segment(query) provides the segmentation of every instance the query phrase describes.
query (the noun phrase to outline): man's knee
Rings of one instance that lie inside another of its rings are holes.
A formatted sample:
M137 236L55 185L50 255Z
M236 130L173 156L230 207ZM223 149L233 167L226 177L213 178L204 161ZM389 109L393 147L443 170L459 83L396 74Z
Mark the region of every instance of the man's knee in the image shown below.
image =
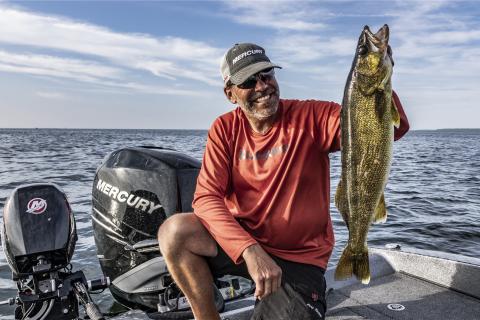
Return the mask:
M181 246L189 236L188 217L189 213L181 213L173 215L164 221L159 228L158 233L158 239L161 250L163 254L166 254L168 249L174 250L178 249L175 247Z
M173 215L164 221L160 227L158 233L158 240L161 251L164 256L180 250L188 250L199 255L211 256L216 254L216 243L196 216L192 213L180 213Z

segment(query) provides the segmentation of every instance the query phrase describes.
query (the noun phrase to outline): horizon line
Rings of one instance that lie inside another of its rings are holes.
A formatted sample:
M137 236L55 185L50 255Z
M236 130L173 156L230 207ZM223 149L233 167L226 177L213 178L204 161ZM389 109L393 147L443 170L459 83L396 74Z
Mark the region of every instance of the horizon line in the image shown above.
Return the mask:
M65 127L0 127L0 130L179 130L177 131L184 130L189 130L208 131L209 128L153 128L101 128L77 127L73 128ZM408 131L431 131L452 130L480 130L480 127L476 128L466 127L465 128L461 127L456 127L454 128L443 128L421 129L411 129Z

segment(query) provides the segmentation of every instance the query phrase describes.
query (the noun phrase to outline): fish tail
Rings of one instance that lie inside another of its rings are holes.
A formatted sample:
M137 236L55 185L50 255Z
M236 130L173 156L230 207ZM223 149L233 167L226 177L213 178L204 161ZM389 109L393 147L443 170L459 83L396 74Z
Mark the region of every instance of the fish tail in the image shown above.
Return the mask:
M369 263L368 250L367 246L365 246L363 251L355 255L354 259L353 268L353 274L364 284L368 284L370 281L371 276L370 275Z
M335 275L335 280L343 280L351 277L353 273L353 253L349 244L346 247L343 251L336 268Z

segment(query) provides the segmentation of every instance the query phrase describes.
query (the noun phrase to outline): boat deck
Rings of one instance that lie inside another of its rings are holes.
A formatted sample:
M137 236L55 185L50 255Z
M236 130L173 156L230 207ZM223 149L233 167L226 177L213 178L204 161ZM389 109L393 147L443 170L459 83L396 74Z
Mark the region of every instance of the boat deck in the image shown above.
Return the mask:
M335 290L329 290L327 298L328 309L326 318L330 320L363 319L420 319L424 320L435 319L456 319L469 320L480 319L480 300L475 298L403 273L399 272L374 279L367 286L359 283ZM227 309L222 315L222 319L237 320L245 320L250 318L253 306L253 298L246 298L242 303L238 302L227 304ZM237 310L227 310L233 308Z
M372 271L372 279L368 285L361 284L353 278L339 282L333 280L334 270L327 271L326 276L328 289L327 294L327 319L334 320L359 319L443 319L480 320L480 259L423 250L388 250L376 248L371 248L370 263ZM237 320L247 320L251 316L254 302L252 297L237 302L227 303L226 310L222 315L222 319Z
M359 283L329 292L327 299L328 303L327 319L335 320L354 319L463 319L480 319L480 300L472 297L401 272L372 279L368 286Z

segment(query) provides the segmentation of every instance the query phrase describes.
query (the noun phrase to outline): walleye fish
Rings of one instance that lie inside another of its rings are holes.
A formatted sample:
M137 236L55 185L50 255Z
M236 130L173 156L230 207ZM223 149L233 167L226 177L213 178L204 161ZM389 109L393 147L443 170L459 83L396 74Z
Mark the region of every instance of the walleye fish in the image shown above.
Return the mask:
M389 36L389 27L385 25L374 35L366 25L359 38L357 48L350 72L346 83L342 105L341 116L341 160L342 166L341 177L335 198L335 203L347 226L349 233L348 243L341 256L335 274L335 279L339 280L348 278L354 275L363 283L367 284L370 280L370 273L367 242L367 236L370 225L373 221L378 222L385 222L387 216L384 195L384 189L387 182L392 156L394 125L398 128L400 121L399 113L392 99L391 77L393 68L393 61L391 57L391 50L388 44Z

